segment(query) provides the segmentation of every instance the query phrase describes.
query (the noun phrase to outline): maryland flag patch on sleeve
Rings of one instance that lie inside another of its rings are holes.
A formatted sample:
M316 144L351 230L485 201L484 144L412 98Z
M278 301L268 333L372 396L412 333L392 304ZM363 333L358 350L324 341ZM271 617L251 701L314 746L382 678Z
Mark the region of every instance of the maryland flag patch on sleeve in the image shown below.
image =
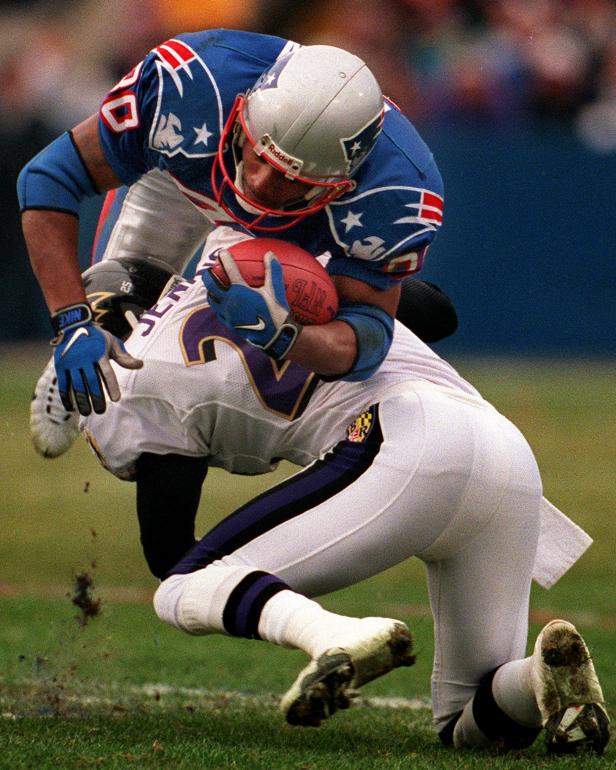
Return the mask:
M370 409L360 414L348 427L346 433L346 439L351 442L356 443L362 443L367 440L375 421L375 408L371 407Z

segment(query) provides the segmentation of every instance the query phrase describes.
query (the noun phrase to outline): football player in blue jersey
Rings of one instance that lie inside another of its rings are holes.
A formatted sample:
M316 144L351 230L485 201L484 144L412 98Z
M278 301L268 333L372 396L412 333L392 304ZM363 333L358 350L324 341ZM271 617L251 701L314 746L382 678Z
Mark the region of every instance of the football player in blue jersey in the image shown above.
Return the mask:
M110 359L125 367L140 367L140 362L124 352L119 341L96 325L85 295L77 259L78 215L83 197L124 186L129 189L104 236L115 258L127 255L161 260L180 273L209 231L222 225L250 234L285 232L285 237L315 254L330 253L329 267L340 298L340 312L330 324L305 328L293 321L279 292L233 285L225 289L204 272L212 308L225 323L276 360L293 360L326 377L361 381L377 370L389 347L402 279L418 270L443 218L443 183L431 153L410 122L385 98L367 65L351 53L329 46L301 46L283 39L246 32L211 30L181 35L156 47L110 91L97 113L54 141L23 168L18 183L23 229L31 261L51 313L55 359L38 390L55 377L64 408L85 414L105 411L105 391L113 401L120 397ZM281 280L276 259L271 266L274 287Z

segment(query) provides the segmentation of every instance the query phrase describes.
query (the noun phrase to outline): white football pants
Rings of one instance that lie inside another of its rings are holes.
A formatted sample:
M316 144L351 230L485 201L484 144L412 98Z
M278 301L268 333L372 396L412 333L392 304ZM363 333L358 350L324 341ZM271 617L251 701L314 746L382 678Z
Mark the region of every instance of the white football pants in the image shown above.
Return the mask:
M536 462L528 445L518 429L486 402L421 382L381 403L378 411L383 440L371 464L352 483L319 504L263 531L212 564L224 568L217 584L199 594L199 602L218 618L236 581L230 575L252 568L276 575L294 591L309 596L320 596L374 575L414 555L425 563L435 632L435 653L432 680L433 713L438 731L471 699L482 676L504 662L525 657L530 585L537 544L542 489ZM159 587L158 600L162 605L165 591L173 591L173 601L181 601L182 581L190 581L191 575L175 575ZM221 631L222 626L217 622L193 632ZM310 476L311 466L294 477Z

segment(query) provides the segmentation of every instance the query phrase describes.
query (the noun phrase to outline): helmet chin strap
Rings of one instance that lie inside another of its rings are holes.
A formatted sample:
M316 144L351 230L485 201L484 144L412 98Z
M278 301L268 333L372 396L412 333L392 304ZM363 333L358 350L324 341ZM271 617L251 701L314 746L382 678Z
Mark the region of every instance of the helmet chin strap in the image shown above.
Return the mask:
M133 331L136 329L139 324L139 319L132 310L129 309L125 311L124 315L127 322Z

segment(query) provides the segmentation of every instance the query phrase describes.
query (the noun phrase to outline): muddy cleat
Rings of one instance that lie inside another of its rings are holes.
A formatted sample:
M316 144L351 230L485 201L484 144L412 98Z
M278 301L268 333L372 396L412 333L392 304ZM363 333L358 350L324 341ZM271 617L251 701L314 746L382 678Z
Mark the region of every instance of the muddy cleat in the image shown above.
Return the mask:
M316 727L339 709L348 708L362 685L387 673L397 667L414 665L415 657L411 654L412 637L406 625L399 621L379 618L366 618L361 621L364 627L364 634L358 634L357 640L342 647L334 647L326 651L317 659L313 659L301 672L280 703L280 708L289 724Z
M75 412L67 412L64 407L60 398L54 364L51 358L36 385L30 408L30 431L32 441L37 452L44 457L51 458L59 456L68 450L74 442L79 432L78 427L79 415Z
M537 639L534 650L531 671L531 680L545 729L548 752L562 754L588 750L601 755L609 739L609 719L605 709L603 695L589 651L582 637L573 625L563 620L553 620L544 627Z

